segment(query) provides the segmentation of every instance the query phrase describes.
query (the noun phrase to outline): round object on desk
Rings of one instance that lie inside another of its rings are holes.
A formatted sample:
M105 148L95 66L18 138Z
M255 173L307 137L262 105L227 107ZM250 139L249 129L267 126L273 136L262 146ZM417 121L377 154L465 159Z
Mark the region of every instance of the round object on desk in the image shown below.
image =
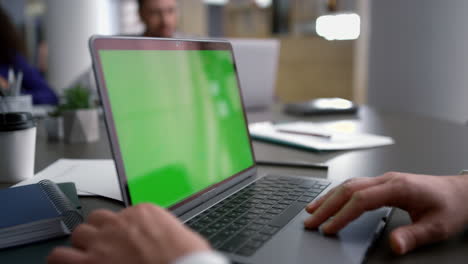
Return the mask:
M284 108L284 112L288 114L297 116L318 115L345 114L354 114L358 111L358 106L352 102L348 100L340 98L318 98L305 102L303 102L286 104Z

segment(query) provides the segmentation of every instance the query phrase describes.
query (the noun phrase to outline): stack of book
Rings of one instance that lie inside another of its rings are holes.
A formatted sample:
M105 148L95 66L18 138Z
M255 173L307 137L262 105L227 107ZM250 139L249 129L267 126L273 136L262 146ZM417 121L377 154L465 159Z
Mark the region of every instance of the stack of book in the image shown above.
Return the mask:
M0 219L0 249L21 245L70 234L76 226L82 222L83 218L80 212L79 204L77 204L76 191L73 184L74 194L75 199L69 197L54 183L48 180L44 180L39 183L6 189L0 190L0 211L2 215ZM62 184L66 188L66 184Z

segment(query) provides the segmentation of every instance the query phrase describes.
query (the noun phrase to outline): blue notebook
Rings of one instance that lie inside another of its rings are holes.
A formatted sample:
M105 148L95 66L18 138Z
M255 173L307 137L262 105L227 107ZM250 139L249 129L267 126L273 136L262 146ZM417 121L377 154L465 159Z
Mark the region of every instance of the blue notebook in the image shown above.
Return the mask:
M34 184L0 190L0 211L2 215L0 218L0 248L4 248L38 241L51 238L70 234L75 227L84 220L83 219L75 204L69 200L56 184L47 180Z

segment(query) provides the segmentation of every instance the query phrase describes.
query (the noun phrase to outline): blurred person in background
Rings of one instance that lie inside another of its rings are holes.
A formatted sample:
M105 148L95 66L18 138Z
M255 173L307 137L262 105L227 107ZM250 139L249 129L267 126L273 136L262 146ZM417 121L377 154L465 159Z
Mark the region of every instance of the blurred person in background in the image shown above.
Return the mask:
M176 37L176 29L178 21L178 13L176 0L138 0L139 11L139 15L141 20L145 25L145 30L142 36L149 37L158 37L167 38Z
M17 76L19 72L23 72L23 80L21 90L21 94L28 94L32 95L33 104L44 104L55 105L59 102L57 96L42 77L38 70L29 65L25 57L25 47L17 32L15 27L5 11L0 6L0 88L5 92L10 88L7 81L10 69L12 69Z

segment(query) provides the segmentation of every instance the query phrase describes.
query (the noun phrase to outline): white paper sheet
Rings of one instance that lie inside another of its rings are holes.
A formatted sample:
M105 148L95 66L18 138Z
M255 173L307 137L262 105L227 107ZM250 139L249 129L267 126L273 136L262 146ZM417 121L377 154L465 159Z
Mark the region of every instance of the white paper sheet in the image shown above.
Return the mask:
M74 182L76 186L79 195L86 196L93 195L97 195L122 201L122 198L120 190L116 171L114 161L110 159L102 159L98 160L94 159L60 159L38 173L33 178L20 182L14 186L18 186L40 182L40 180L47 179L57 183L66 182Z
M321 151L332 151L345 150L376 147L393 144L393 138L370 134L358 133L352 131L336 131L336 129L331 129L329 125L322 125L309 122L294 122L275 125L270 122L261 122L249 124L249 131L253 138L274 142L295 147L306 148ZM279 132L280 129L302 133L320 134L330 136L329 138L307 135Z

